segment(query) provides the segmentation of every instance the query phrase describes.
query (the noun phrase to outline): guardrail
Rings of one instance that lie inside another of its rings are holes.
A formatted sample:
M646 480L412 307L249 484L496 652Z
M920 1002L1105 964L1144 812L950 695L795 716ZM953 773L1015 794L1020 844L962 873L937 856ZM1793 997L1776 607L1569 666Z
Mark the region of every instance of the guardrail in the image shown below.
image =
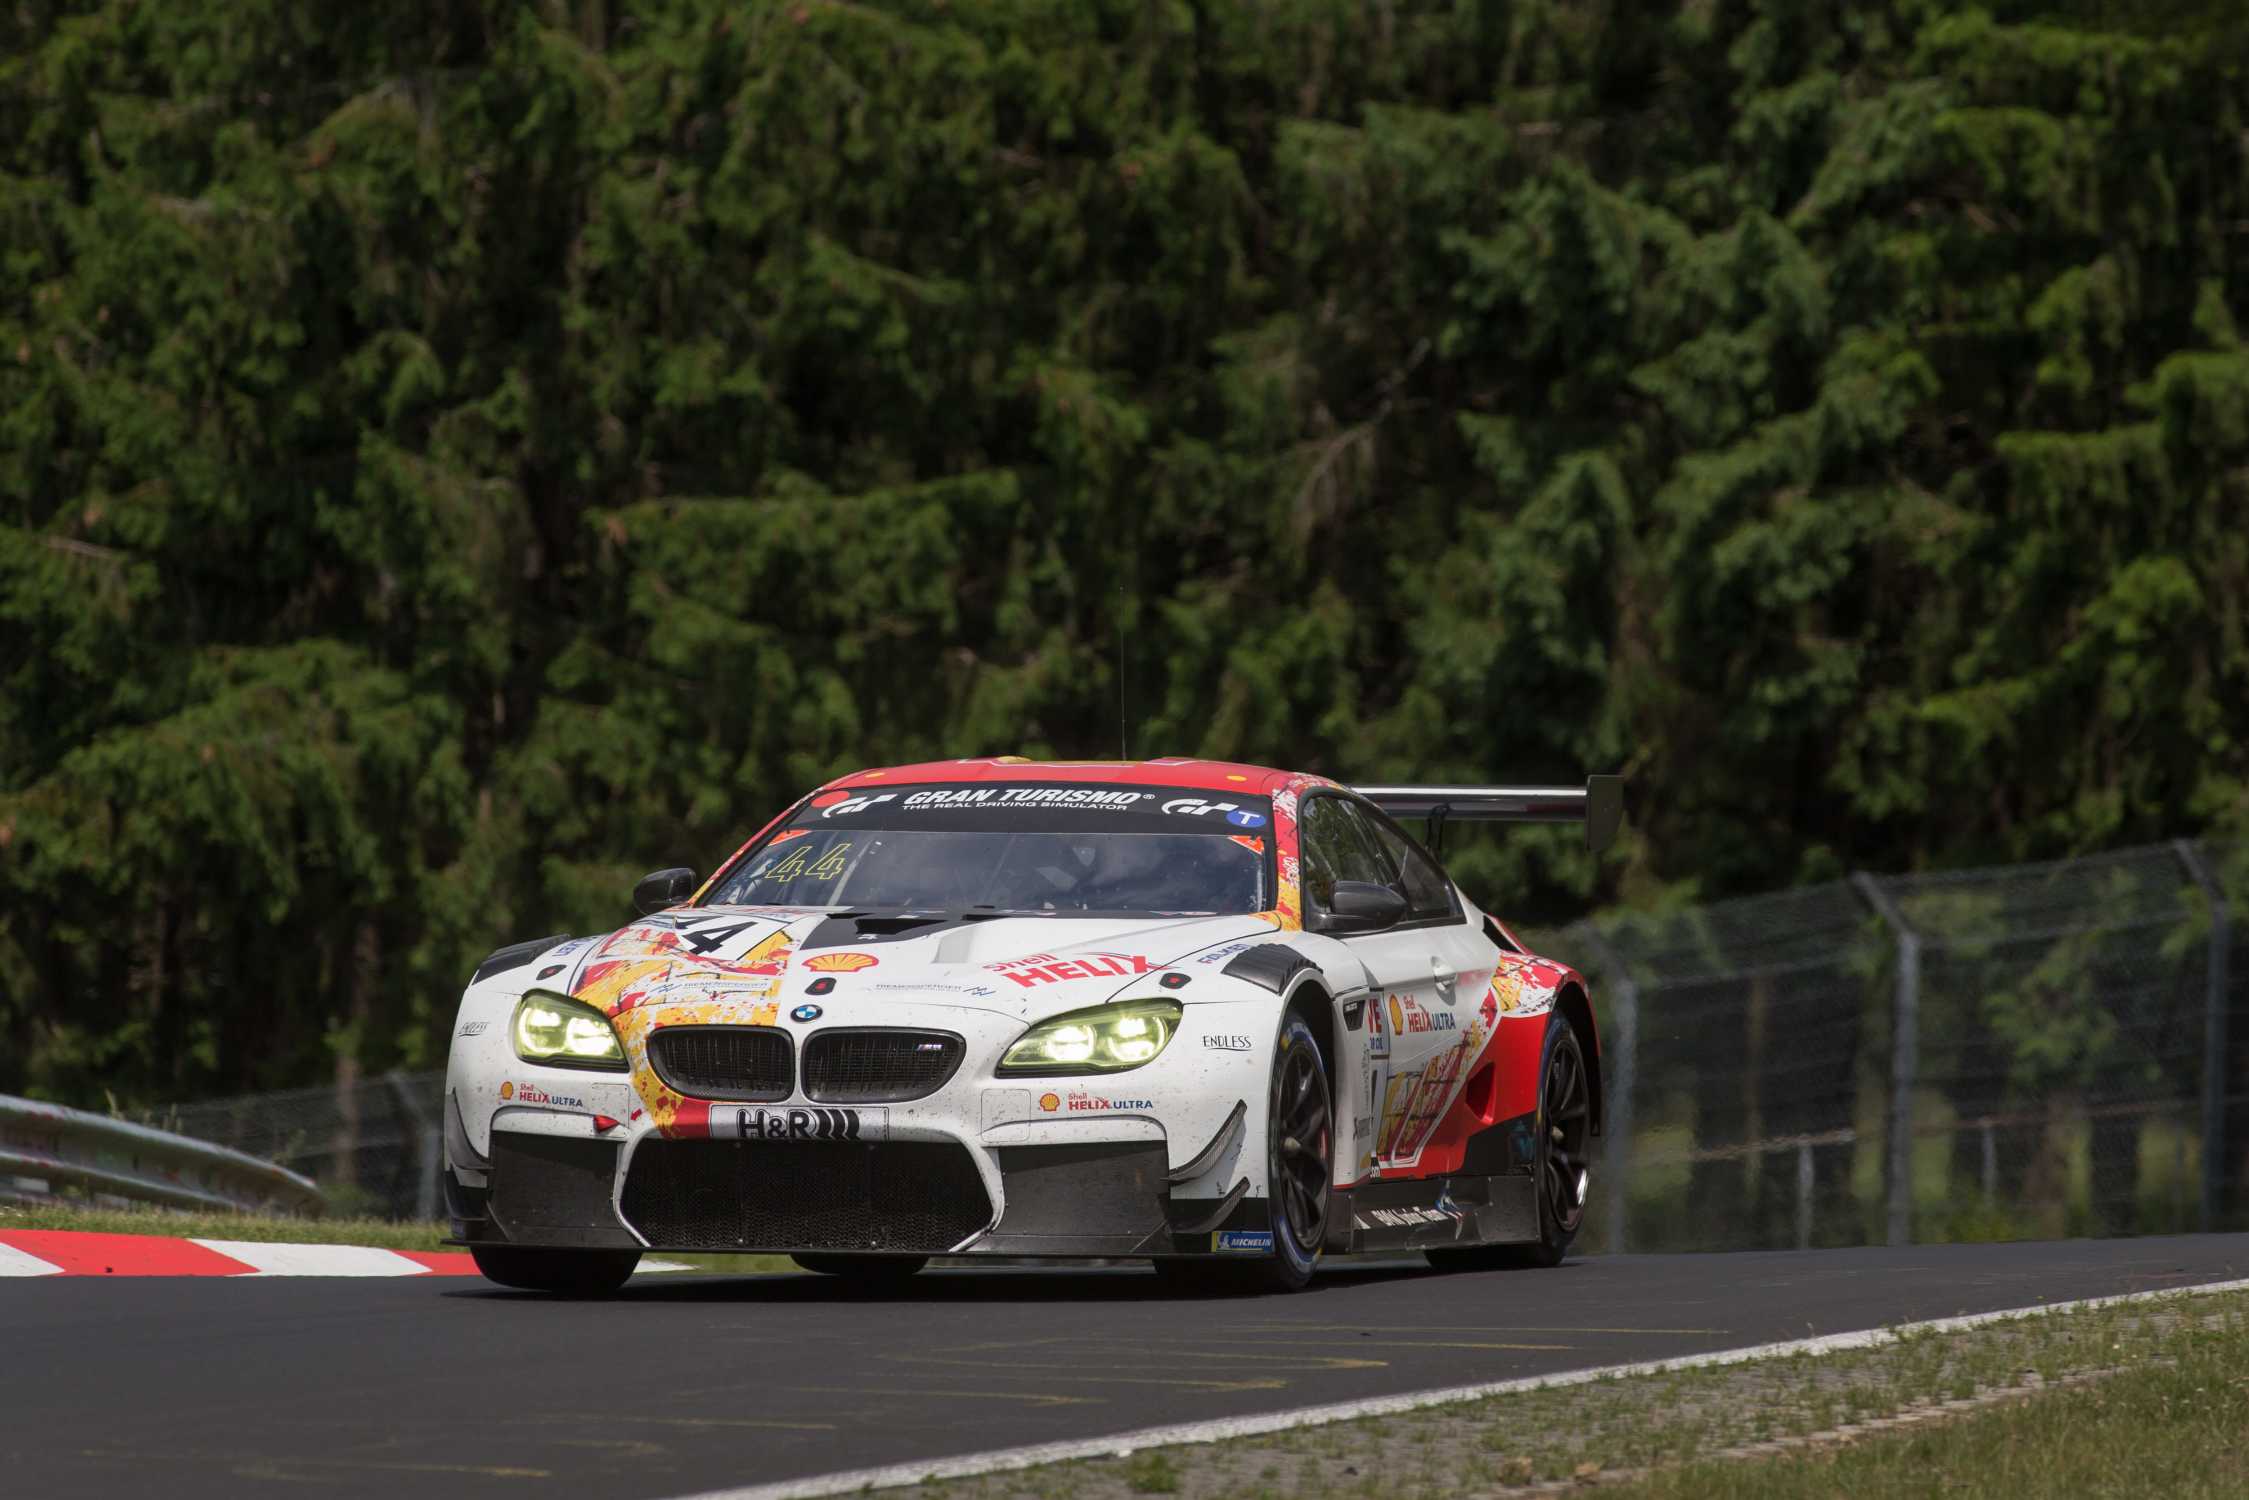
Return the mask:
M8 1195L8 1179L29 1179L49 1186L70 1185L101 1195L180 1208L245 1212L318 1214L324 1201L316 1183L286 1168L239 1151L125 1121L55 1105L0 1095L0 1196ZM17 1187L12 1196L39 1196Z

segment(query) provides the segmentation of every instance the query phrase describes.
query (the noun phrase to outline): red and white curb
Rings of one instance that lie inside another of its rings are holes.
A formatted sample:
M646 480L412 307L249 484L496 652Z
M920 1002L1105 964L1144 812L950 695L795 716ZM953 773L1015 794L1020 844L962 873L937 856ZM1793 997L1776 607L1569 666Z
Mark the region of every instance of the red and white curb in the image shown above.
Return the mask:
M347 1245L280 1243L86 1232L82 1231L0 1231L0 1277L77 1276L212 1276L235 1277L308 1276L335 1277L460 1276L477 1275L472 1256L462 1252L419 1252ZM648 1260L639 1268L644 1272L688 1269L673 1263Z
M0 1277L62 1275L93 1276L400 1276L476 1274L472 1258L467 1253L428 1253L345 1245L276 1243L69 1231L0 1231Z

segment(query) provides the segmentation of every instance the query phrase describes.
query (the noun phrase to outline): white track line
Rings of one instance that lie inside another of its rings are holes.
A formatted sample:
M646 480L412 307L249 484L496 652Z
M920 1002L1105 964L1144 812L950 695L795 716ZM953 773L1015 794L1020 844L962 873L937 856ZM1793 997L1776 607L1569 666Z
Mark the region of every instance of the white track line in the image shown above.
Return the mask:
M1395 1414L1443 1404L1594 1382L1602 1379L1726 1365L1793 1355L1818 1355L1886 1345L1911 1335L1955 1331L2046 1314L2249 1289L2249 1278L2017 1308L1670 1358L1362 1399L1283 1411L1147 1428L1104 1437L1069 1440L698 1493L678 1500L791 1500L1015 1470L1057 1462L1125 1455L1142 1448L1221 1441L1358 1418Z

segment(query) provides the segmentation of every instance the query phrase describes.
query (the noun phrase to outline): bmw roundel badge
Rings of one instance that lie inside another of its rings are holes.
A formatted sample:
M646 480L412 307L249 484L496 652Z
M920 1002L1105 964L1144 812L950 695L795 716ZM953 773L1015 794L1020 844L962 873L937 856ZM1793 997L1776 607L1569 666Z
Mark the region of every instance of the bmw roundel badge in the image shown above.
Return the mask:
M808 1022L818 1019L823 1013L822 1007L812 1004L801 1004L793 1009L790 1014L791 1019L798 1022Z

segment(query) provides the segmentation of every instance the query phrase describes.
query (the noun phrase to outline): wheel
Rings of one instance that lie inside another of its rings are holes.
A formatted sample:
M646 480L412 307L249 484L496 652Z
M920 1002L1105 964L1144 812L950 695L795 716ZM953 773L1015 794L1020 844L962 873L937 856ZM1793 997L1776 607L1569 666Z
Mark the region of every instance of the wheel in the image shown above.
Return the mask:
M493 1282L506 1287L585 1297L607 1296L624 1286L640 1260L639 1250L578 1250L481 1245L471 1246L471 1254L480 1273Z
M867 1284L901 1282L921 1271L929 1258L925 1256L882 1254L806 1253L791 1254L791 1259L803 1270Z
M1160 1259L1153 1269L1170 1290L1182 1292L1219 1291L1247 1292L1296 1291L1309 1283L1327 1231L1330 1197L1332 1105L1327 1069L1309 1025L1293 1011L1283 1019L1276 1044L1267 1115L1267 1176L1274 1251L1256 1259Z
M1534 1162L1539 1238L1529 1243L1440 1249L1426 1252L1431 1264L1442 1269L1484 1269L1557 1265L1564 1259L1583 1221L1590 1154L1591 1101L1590 1076L1576 1032L1564 1015L1551 1014L1542 1048L1539 1101Z

